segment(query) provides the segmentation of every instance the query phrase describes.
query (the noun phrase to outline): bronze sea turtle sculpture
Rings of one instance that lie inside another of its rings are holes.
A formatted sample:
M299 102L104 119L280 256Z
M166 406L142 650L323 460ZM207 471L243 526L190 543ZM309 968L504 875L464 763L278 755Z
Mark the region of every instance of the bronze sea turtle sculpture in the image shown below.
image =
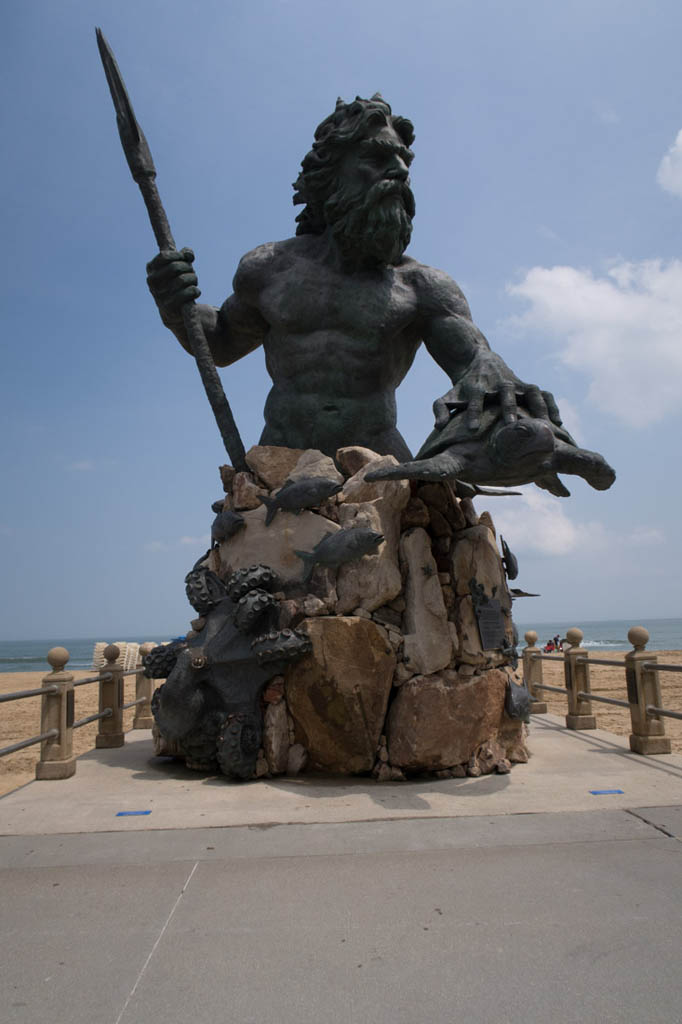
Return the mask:
M496 403L485 406L481 415L479 428L473 432L468 427L465 410L455 412L444 428L433 430L413 461L382 467L367 473L366 480L399 479L412 479L432 482L450 480L462 481L475 485L507 487L533 483L557 496L569 496L569 492L556 474L563 473L581 476L595 489L607 490L615 480L615 472L599 453L580 448L565 428L548 420L534 417L522 406L518 406L518 418L507 424L500 417L500 406Z

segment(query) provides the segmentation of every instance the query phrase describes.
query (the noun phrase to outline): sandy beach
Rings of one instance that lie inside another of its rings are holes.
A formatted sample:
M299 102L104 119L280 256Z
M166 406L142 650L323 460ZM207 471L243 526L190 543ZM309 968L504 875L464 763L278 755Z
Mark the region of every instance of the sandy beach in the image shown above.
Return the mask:
M35 697L0 705L0 747L40 733L40 697ZM0 759L0 796L32 780L39 749L35 746ZM626 700L624 668L617 666L594 666L590 674L593 693ZM622 735L630 734L629 711L593 702L598 727ZM682 713L682 673L661 673L662 706ZM5 693L40 687L43 676L41 672L0 673L0 692ZM75 718L84 717L98 710L98 685L94 684L75 689ZM92 723L77 730L74 735L74 752L79 755L94 748L98 724ZM563 686L563 662L543 661L543 678L548 685ZM673 752L682 753L682 721L666 719L666 733L671 739ZM547 693L545 697L551 714L566 715L566 701L559 694ZM682 665L682 651L656 651L659 663ZM134 699L135 676L125 678L125 703ZM622 664L626 652L600 652L594 657L607 657ZM125 712L124 725L126 731L132 727L134 708ZM93 673L84 671L73 673L76 681Z
M593 656L619 662L619 666L592 665L590 672L591 693L617 699L627 700L624 668L620 667L624 662L626 651L614 652L599 650L594 652ZM626 737L632 731L629 710L593 702L592 710L597 720L597 727ZM661 672L659 676L662 698L662 707L682 713L682 673ZM564 686L563 660L543 661L543 681L549 685ZM682 753L682 721L665 719L665 734L670 738L673 752ZM544 692L542 696L552 714L565 715L567 711L567 703L562 695ZM682 665L682 651L651 651L660 664Z
M0 704L0 748L40 733L40 696ZM35 745L0 759L0 796L30 781L34 778L40 747ZM41 687L43 672L0 673L0 694ZM98 683L75 689L75 715L76 719L98 712ZM99 723L95 722L82 727L74 732L74 753L80 755L94 748ZM124 678L125 690L124 703L135 699L135 675ZM124 713L124 727L126 731L131 728L135 709L130 709ZM91 670L73 672L75 681L94 675Z

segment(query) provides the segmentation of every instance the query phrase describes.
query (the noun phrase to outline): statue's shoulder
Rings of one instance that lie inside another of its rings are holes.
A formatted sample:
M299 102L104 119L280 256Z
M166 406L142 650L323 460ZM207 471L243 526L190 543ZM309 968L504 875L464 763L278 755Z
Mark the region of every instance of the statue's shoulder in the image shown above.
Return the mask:
M471 314L466 298L456 281L444 271L427 265L408 257L402 257L401 270L415 292L420 306L426 315L458 315L470 318Z
M246 299L255 297L270 279L272 274L277 272L289 264L295 257L298 247L299 239L293 238L281 241L269 242L258 246L245 254L240 261L234 278L233 287L236 294Z

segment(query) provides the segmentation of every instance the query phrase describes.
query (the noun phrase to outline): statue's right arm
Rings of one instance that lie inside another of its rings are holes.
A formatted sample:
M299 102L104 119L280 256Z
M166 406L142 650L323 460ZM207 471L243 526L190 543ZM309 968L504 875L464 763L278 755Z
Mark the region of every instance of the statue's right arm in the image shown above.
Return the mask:
M207 342L217 366L227 366L254 350L263 342L268 326L256 307L250 303L248 256L242 261L235 277L235 292L219 308L199 303L197 306ZM193 267L194 253L188 249L178 251L160 252L147 266L147 282L163 322L172 332L185 350L192 353L183 322L182 307L186 303L197 299L201 293Z

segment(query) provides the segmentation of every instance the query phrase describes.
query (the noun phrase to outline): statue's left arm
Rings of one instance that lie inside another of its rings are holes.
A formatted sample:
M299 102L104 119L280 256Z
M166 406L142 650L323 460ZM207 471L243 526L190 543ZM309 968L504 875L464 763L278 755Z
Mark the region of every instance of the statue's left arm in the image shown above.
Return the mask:
M448 422L452 412L466 408L467 425L474 434L478 428L485 397L498 396L501 417L509 424L517 419L517 403L522 402L532 416L550 420L560 426L561 422L559 411L551 393L521 381L498 355L492 351L486 338L473 322L467 301L456 283L441 271L422 268L424 272L419 288L419 301L422 337L430 354L451 379L453 387L434 402L435 426L441 430Z

